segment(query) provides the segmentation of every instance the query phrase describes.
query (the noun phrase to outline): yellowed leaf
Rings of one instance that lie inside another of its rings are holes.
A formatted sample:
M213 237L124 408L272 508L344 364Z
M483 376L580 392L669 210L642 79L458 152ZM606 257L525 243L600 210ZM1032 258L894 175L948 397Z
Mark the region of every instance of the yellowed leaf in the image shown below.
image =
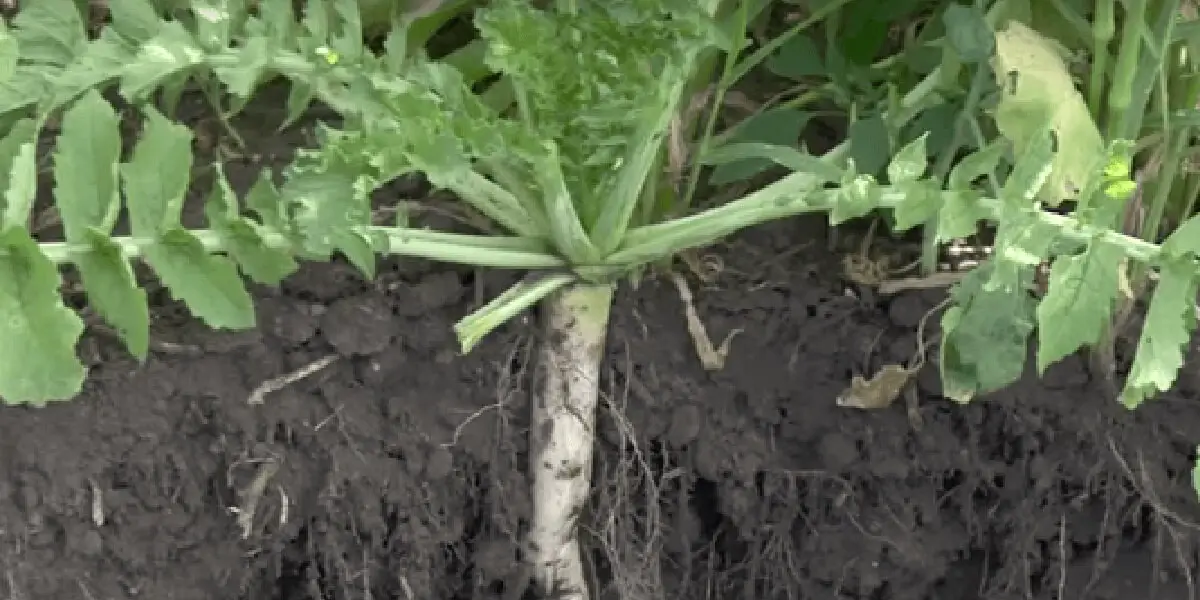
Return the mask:
M1076 87L1064 59L1066 52L1061 45L1018 21L1011 21L1006 28L996 33L996 53L993 64L998 82L1004 90L994 115L999 131L1013 143L1017 154L1022 154L1048 117L1059 141L1050 177L1039 193L1038 200L1055 207L1064 200L1075 200L1091 178L1099 176L1099 166L1105 157L1104 142L1083 96Z

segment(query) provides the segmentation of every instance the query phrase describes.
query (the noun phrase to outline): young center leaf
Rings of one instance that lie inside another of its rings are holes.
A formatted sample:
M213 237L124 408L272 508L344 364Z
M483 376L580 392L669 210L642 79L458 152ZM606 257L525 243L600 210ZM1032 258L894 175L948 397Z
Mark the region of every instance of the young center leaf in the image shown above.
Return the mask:
M238 329L252 327L255 321L253 303L232 261L224 257L211 254L197 238L180 224L183 203L190 183L192 162L191 145L192 134L186 127L173 123L152 108L147 108L142 138L134 149L132 159L121 167L132 231L135 237L156 240L144 249L144 258L175 298L183 302L193 314L213 328Z
M59 291L60 279L56 266L40 252L37 244L23 228L10 227L0 234L0 400L8 404L39 404L49 400L66 400L78 395L87 372L75 353L75 346L83 330L82 320L63 304Z
M89 302L99 315L118 331L130 353L139 359L144 359L148 350L149 324L147 299L143 290L139 288L128 260L109 237L119 211L119 184L118 167L121 156L120 120L110 105L94 90L84 95L63 117L62 134L57 138L55 154L55 197L68 243L91 247L90 252L80 254L75 261L80 273Z
M1043 374L1048 367L1084 346L1097 343L1103 331L1111 325L1112 309L1119 290L1119 271L1124 255L1123 249L1096 239L1083 254L1058 258L1051 267L1047 292L1037 309L1038 331L1037 367Z
M1156 394L1170 389L1184 363L1184 352L1196 323L1195 306L1197 283L1194 264L1190 261L1172 260L1161 265L1159 271L1160 278L1150 303L1135 358L1122 393L1122 403L1131 410Z

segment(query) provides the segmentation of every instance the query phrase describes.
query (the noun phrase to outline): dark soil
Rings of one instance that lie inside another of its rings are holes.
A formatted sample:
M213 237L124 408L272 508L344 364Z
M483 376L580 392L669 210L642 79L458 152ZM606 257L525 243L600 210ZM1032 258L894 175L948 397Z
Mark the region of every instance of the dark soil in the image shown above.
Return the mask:
M1190 480L1194 444L1200 441L1200 381L1190 365L1176 392L1129 413L1092 382L1082 360L1073 360L964 407L940 398L934 366L920 373L920 428L902 404L868 412L834 405L852 376L912 356L917 320L945 294L937 290L879 299L842 281L840 260L852 243L830 244L820 221L799 220L758 228L712 251L724 261L717 281L695 289L699 311L716 339L740 328L724 370L705 373L688 338L679 297L670 282L650 280L620 295L611 326L602 437L586 537L599 599L968 599L1193 598L1200 512ZM515 540L530 514L524 471L527 365L537 339L531 316L500 329L470 355L458 356L451 325L510 283L517 274L484 274L412 260L386 260L375 282L340 264L307 266L277 290L259 290L260 330L235 334L210 332L166 300L159 300L154 356L140 366L104 333L89 334L81 349L95 367L81 399L40 408L5 407L0 412L0 595L13 600L204 600L511 599L517 564ZM256 385L332 355L328 366L251 404ZM262 133L254 143L261 163L289 153L302 136ZM259 166L232 164L226 167L239 185L249 184ZM271 115L251 114L247 121L277 123Z

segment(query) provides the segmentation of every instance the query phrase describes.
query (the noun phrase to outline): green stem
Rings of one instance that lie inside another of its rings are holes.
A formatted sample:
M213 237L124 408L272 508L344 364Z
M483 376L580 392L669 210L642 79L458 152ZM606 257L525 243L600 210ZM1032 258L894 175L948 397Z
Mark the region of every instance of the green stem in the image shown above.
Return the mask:
M358 229L369 237L382 236L388 240L388 246L382 253L392 255L400 255L482 267L518 269L547 269L564 267L564 261L546 251L540 241L523 238L456 234L417 229L371 226ZM79 257L93 252L92 246L63 242L39 243L40 249L47 258L59 265L76 263ZM144 255L147 249L159 243L157 239L122 236L112 240L128 259L137 259ZM213 230L194 230L190 232L209 253L220 253L230 246L227 239L221 232ZM263 246L295 254L297 249L289 237L274 231L266 231L262 236Z
M1142 48L1142 34L1145 24L1147 0L1128 0L1125 4L1125 10L1121 39L1112 86L1109 91L1108 112L1108 139L1133 139L1128 124L1130 117L1128 113L1132 103L1133 89Z
M730 78L735 67L738 55L734 52L726 52L722 76L715 87L714 98L708 104L709 108L703 132L696 145L695 155L702 157L708 153L714 134L718 118L721 112L720 108L723 104L725 94L732 84ZM685 212L692 204L700 179L702 165L700 161L693 161L689 175L686 188L679 206L672 208L674 212ZM747 25L747 4L743 2L738 12L739 30L744 32Z
M1200 176L1192 175L1187 178L1187 185L1184 197L1184 205L1181 211L1176 218L1181 222L1195 214L1198 201L1200 201Z
M1184 152L1191 138L1191 128L1185 128L1167 133L1171 139L1159 173L1154 176L1154 182L1151 188L1152 193L1150 207L1145 220L1141 234L1141 238L1150 242L1157 240L1162 224L1166 209L1172 190L1176 188L1177 178L1183 160Z
M769 41L748 57L731 69L721 83L722 87L728 87L741 80L747 74L781 48L794 36L825 19L853 1L854 0L834 0L823 3L805 19Z
M1088 92L1088 98L1089 108L1094 118L1098 119L1102 115L1104 84L1106 78L1109 56L1109 45L1115 34L1115 0L1097 0L1092 27L1093 55Z
M551 273L546 275L532 274L516 284L473 313L461 319L454 327L463 354L470 352L485 336L504 323L509 321L561 289L577 281L578 277L569 273Z
M631 229L622 247L605 260L610 264L641 264L684 249L704 246L744 228L779 219L807 213L828 212L840 201L839 190L816 190L817 181L808 173L796 173L739 200L687 217L664 223ZM1056 229L1064 240L1084 244L1097 238L1121 247L1130 259L1149 264L1159 256L1160 249L1158 245L1114 231L1087 225L1069 216L1039 210L1038 218ZM975 201L987 221L998 222L1003 215L1003 201L985 197ZM907 192L884 187L877 208L894 209L910 200Z
M991 77L991 70L980 67L976 69L962 109L956 116L951 143L942 153L933 171L933 176L940 181L944 181L949 173L965 136L964 124L972 121L982 95ZM938 234L938 220L935 216L923 225L922 238L921 268L924 273L931 274L936 270L939 255Z

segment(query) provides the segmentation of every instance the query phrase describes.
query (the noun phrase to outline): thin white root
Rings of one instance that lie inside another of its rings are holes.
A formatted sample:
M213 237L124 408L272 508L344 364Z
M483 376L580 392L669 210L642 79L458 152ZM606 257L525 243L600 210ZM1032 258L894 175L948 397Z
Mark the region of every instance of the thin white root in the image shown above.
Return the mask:
M278 471L279 465L271 459L262 463L254 478L247 487L240 494L243 500L242 505L228 509L236 515L236 521L242 532L242 539L249 539L253 532L255 514L270 481Z
M560 600L587 600L589 596L578 538L578 523L590 492L600 369L604 354L608 320L613 296L612 285L579 285L569 287L542 302L545 334L540 350L539 378L533 401L530 434L530 465L533 513L526 549L528 562L531 567L531 583L540 597L553 597Z
M263 405L266 395L280 390L317 372L326 368L340 358L338 354L331 354L291 372L265 381L255 388L247 400L248 404L255 405Z
M878 287L878 292L883 295L893 295L904 291L932 289L949 287L959 282L967 275L968 271L949 271L934 273L926 277L916 277L882 281Z
M728 334L719 346L715 347L695 307L693 295L687 282L683 275L673 272L672 278L684 307L688 331L703 366L707 371L719 371L723 369L730 349L730 345L734 337L744 331L740 328L735 329Z

